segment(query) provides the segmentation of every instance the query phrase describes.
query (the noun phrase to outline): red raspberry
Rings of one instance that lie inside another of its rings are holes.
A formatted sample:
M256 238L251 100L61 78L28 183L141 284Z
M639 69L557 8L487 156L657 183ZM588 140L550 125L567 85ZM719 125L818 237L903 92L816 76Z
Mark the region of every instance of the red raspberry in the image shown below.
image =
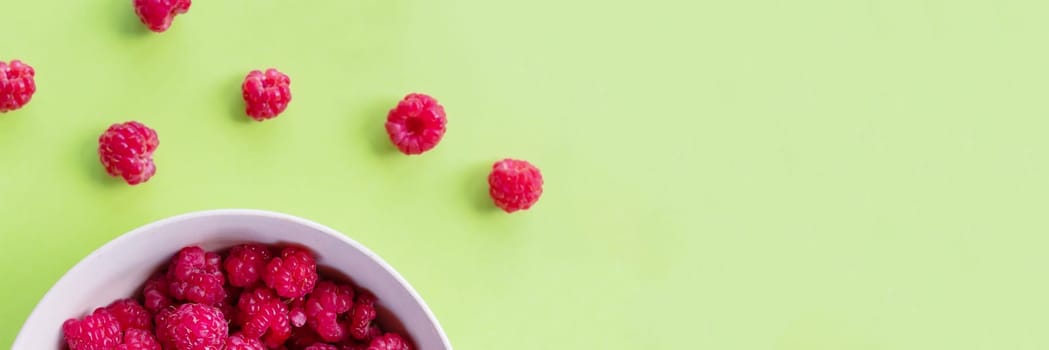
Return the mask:
M194 246L184 248L177 253L168 269L169 292L174 299L209 305L219 304L226 296L226 292L224 288L225 278L221 271L220 264L221 258L217 254L205 252L202 248Z
M368 350L410 350L411 347L406 340L396 333L387 333L374 339L369 343Z
M290 78L276 69L270 68L263 72L256 70L251 71L246 77L242 85L243 98L246 104L246 114L257 121L261 121L276 117L284 111L291 100L290 83Z
M396 107L389 111L385 126L390 139L403 154L416 155L427 151L435 147L445 134L447 120L444 109L434 98L424 94L412 93L403 98Z
M286 247L282 251L280 256L272 259L268 264L262 276L265 284L276 291L279 296L287 298L296 298L304 296L313 290L318 277L315 260L309 251L294 247Z
M133 4L135 11L142 23L155 32L165 32L170 26L175 16L187 12L191 5L191 0L134 0Z
M201 350L222 349L227 342L228 326L220 310L211 306L194 303L187 303L158 314L156 328L158 340L166 350Z
M234 323L242 326L266 304L270 301L278 299L273 290L265 287L259 287L243 291L238 300L237 305L238 311L237 318L233 319Z
M62 332L70 350L109 350L121 343L122 338L121 331L121 327L118 319L112 315L110 311L105 308L98 308L92 314L85 316L82 320L70 319L64 322L62 326Z
M35 72L33 68L19 60L12 60L9 64L0 60L0 113L16 110L21 108L29 103L36 90L35 79L34 81Z
M155 174L156 168L152 156L159 143L157 133L152 129L138 122L132 121L119 124L112 124L99 138L99 146L98 151L100 159L108 174L121 177L130 185L136 185L147 181Z
M231 285L239 287L247 287L251 286L260 280L260 276L271 256L269 249L267 247L257 244L246 244L233 247L225 261L224 265L228 280Z
M308 324L327 342L339 342L346 336L345 330L338 322L339 315L348 312L353 304L354 291L351 287L344 285L337 285L330 281L322 281L317 283L316 287L306 300L305 309Z
M143 290L144 307L152 313L156 313L160 310L172 305L173 303L168 292L168 282L165 276L167 273L160 273L151 277L144 285Z
M261 338L266 345L272 348L276 348L285 342L291 335L291 327L286 305L276 296L272 290L264 287L260 287L253 290L243 292L238 303L239 315L243 333L245 337L254 338Z
M226 350L266 350L266 348L257 338L244 337L242 333L238 333L233 335L228 338L227 343Z
M357 295L356 302L353 304L350 317L349 331L353 338L360 340L366 339L373 321L377 315L375 304L376 298L370 292L362 292Z
M510 159L505 159L495 163L488 179L490 187L489 193L496 206L509 213L519 210L524 210L528 209L537 202L542 193L543 180L540 171L534 166L526 161Z
M316 343L314 344L309 346L304 349L305 350L340 350L336 346L328 344L322 343Z
M289 308L289 318L293 327L301 327L307 323L307 317L305 311L305 304L304 297L300 298L296 298L290 299L288 306Z
M149 330L137 329L128 329L124 336L123 344L117 346L114 350L162 350L158 342L154 336Z
M123 299L112 302L107 308L110 312L119 322L122 330L135 329L152 330L152 315L142 306L136 301L132 299Z

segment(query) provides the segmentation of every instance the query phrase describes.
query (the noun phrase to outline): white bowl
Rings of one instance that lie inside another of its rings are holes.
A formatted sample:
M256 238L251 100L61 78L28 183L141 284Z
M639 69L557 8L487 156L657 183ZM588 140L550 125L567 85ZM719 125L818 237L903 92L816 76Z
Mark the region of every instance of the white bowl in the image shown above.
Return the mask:
M437 320L422 299L396 271L367 248L331 228L295 216L256 210L215 210L180 215L146 225L120 236L87 256L63 276L48 292L34 309L15 340L12 350L35 350L60 349L62 344L61 325L67 319L81 316L116 299L130 297L157 268L168 261L181 247L198 244L208 251L246 242L279 243L295 243L310 248L316 254L318 263L332 268L348 276L358 285L373 292L379 298L379 305L393 315L420 350L440 350L452 348Z

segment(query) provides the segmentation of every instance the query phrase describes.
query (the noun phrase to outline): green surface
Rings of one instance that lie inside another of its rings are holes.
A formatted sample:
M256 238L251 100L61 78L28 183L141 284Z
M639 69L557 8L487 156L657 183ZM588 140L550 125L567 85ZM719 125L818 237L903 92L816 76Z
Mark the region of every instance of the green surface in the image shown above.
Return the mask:
M89 252L129 229L167 216L203 209L238 207L268 209L299 215L339 229L375 250L400 271L429 302L457 349L1049 349L1049 284L1046 275L1049 222L1049 48L1049 4L1033 0L566 1L412 0L295 1L257 0L198 1L166 34L148 34L136 21L128 1L7 1L0 24L0 59L21 58L37 68L39 91L26 109L0 116L0 241L4 296L0 312L0 344L9 344L35 303L59 276ZM95 156L96 138L111 123L137 119L159 130L156 178L132 188L105 176ZM403 157L387 143L382 126L385 111L411 90L439 97L449 113L449 131L440 146L421 157ZM542 168L547 181L544 196L532 211L508 216L492 209L485 196L487 166L505 156L525 158ZM292 76L293 102L280 118L258 124L243 117L238 84L248 70L275 66Z

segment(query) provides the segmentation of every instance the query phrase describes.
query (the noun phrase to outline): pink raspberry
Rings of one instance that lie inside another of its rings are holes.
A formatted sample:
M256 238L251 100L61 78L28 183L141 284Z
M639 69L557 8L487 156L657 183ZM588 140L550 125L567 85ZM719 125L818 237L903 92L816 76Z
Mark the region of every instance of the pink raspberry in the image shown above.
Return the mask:
M168 269L169 292L174 299L209 305L215 305L221 302L226 296L226 292L224 288L225 278L221 272L220 263L221 259L217 254L205 252L202 248L194 246L184 248L178 252L172 261Z
M112 302L107 308L113 316L117 319L121 326L121 330L126 331L130 329L152 330L152 315L142 306L136 301L132 299L122 299Z
M268 347L275 348L284 343L291 335L291 326L286 305L276 296L272 290L264 287L260 287L253 290L243 292L238 303L239 316L241 321L242 331L245 337L254 338L261 338Z
M257 244L244 244L233 247L225 261L224 266L230 284L237 287L247 287L251 286L260 280L260 276L271 256L269 249L267 247Z
M101 162L109 175L122 177L130 185L136 185L148 181L155 173L156 167L152 157L159 143L157 133L152 129L138 122L132 121L111 125L99 138L99 144L98 151Z
M262 277L266 285L275 290L279 296L287 298L296 298L304 296L313 290L318 277L315 260L309 251L294 247L286 247L282 251L280 256L272 259L267 265Z
M385 126L390 139L403 154L416 155L427 151L435 147L445 134L447 120L444 109L434 98L424 94L412 93L403 98L396 107L389 111Z
M494 164L488 179L490 187L490 195L496 205L508 213L528 209L537 202L542 193L543 180L540 171L527 161L510 159L504 159Z
M251 71L246 77L242 85L243 98L246 104L246 114L257 121L262 121L276 117L284 111L290 102L291 98L290 85L290 78L276 69L270 68L263 72L256 70Z
M219 309L211 306L194 303L188 303L158 314L156 328L158 341L163 345L165 350L197 350L222 349L227 341L228 327L227 323Z
M92 314L85 316L82 320L70 319L64 322L62 326L62 332L70 350L109 350L120 344L122 339L121 327L118 319L112 315L110 311L105 308L98 308Z
M3 113L19 109L29 103L36 90L35 79L35 69L19 60L13 60L8 63L0 61L0 113Z
M330 281L322 281L317 283L316 287L306 300L305 309L308 324L327 342L339 342L346 336L345 331L338 321L339 316L349 311L353 304L354 293L351 287L344 285L337 285Z
M351 311L349 329L351 335L354 339L363 340L369 335L369 329L372 325L372 321L377 317L377 313L375 307L376 298L370 292L362 291L357 296L356 301L353 305Z
M328 344L322 343L316 343L314 344L309 346L303 349L304 350L340 350L336 346Z
M369 343L368 350L410 350L411 348L408 342L397 333L387 333L374 339Z
M148 310L153 313L172 305L173 303L168 292L168 287L169 283L165 277L166 273L160 273L151 277L144 285L143 290L144 307Z
M128 329L124 336L123 343L115 348L115 350L162 350L158 342L154 336L149 330L137 329L131 328L133 329Z
M266 348L261 341L256 338L245 337L240 332L229 337L227 341L226 350L266 350Z
M237 310L238 308L237 318L233 319L235 324L242 326L254 315L260 311L265 304L272 300L278 299L273 290L265 287L259 287L246 290L241 293L237 303Z
M166 31L170 26L175 16L186 13L189 9L191 5L191 0L134 0L133 4L135 11L141 22L151 30L158 33Z

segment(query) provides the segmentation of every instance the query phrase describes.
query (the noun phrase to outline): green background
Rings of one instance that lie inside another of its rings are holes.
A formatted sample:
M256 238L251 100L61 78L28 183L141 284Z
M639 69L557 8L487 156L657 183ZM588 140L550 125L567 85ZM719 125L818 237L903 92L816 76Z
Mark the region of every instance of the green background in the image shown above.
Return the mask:
M1049 349L1049 214L1049 48L1049 4L1038 0L702 0L607 1L375 0L304 1L252 0L199 1L164 34L150 34L137 22L128 1L40 1L6 1L0 23L0 59L22 58L37 69L39 90L27 108L0 116L0 241L4 296L0 310L0 344L7 344L46 289L83 256L125 231L163 217L204 209L239 207L284 211L329 225L368 245L399 270L427 300L458 349ZM131 188L105 175L95 156L97 136L110 124L134 119L159 131L158 174L147 184ZM449 131L438 147L420 157L402 156L389 144L382 127L386 112L404 93L429 92L446 105ZM527 158L543 170L545 194L531 211L507 215L493 209L485 193L488 167L502 157ZM275 66L291 76L294 99L284 115L258 124L243 116L239 85L248 70Z

